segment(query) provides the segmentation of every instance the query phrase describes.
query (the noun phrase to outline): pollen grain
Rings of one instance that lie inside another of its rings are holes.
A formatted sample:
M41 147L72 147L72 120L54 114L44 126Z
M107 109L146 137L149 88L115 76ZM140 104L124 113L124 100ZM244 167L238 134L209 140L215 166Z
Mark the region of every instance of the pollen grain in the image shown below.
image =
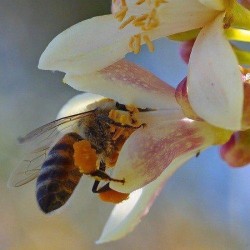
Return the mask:
M129 41L129 47L132 52L136 54L137 54L141 51L140 50L142 43L141 41L145 42L150 52L154 52L154 47L152 42L149 37L146 33L156 28L160 25L160 22L158 13L158 9L162 4L166 4L168 2L165 0L139 0L135 3L138 7L141 5L145 3L147 4L150 10L146 13L142 13L142 14L138 16L132 15L125 20L120 26L119 29L123 29L129 25L130 24L140 29L141 31L142 32L132 36ZM115 18L119 21L123 21L129 10L127 4L125 0L121 0L119 6L120 10L115 14ZM117 3L114 0L113 3ZM132 8L131 5L130 8Z

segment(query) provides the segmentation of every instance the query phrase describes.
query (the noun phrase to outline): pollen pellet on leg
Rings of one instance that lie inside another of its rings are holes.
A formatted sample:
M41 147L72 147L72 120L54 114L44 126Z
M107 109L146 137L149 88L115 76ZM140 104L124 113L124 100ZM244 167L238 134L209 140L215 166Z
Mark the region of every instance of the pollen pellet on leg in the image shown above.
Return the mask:
M111 189L105 192L99 193L99 197L102 201L107 202L115 203L116 204L121 202L129 198L129 194L117 192L117 191Z
M97 159L96 150L92 148L90 142L86 140L81 140L81 141L74 143L73 147L74 149L74 164L79 168L80 172L84 173L85 174L89 174L96 170L96 165Z

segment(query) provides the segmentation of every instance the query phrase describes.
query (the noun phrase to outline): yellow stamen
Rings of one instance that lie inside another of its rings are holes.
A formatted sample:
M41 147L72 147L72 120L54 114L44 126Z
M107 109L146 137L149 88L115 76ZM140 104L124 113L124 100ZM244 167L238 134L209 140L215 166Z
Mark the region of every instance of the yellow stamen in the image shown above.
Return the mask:
M120 29L124 29L127 25L132 24L133 26L138 27L143 31L149 31L154 29L158 27L160 23L157 11L160 6L168 2L167 0L137 0L135 4L138 5L145 3L149 5L150 11L139 16L132 15L123 22L119 28ZM154 47L151 41L148 36L143 34L144 32L141 33L136 35L135 35L130 38L129 45L130 50L136 54L140 52L141 42L141 38L145 42L148 47L149 51L152 52L154 51ZM116 13L115 17L120 21L122 21L126 15L128 10L128 8L127 4L125 0L120 0L120 11ZM116 0L112 2L116 3Z
M168 2L165 0L155 0L154 5L157 9L161 4L166 3Z
M146 1L144 0L138 0L136 3L136 5L140 5L144 3Z
M126 1L127 0L121 0L121 5L123 6L127 6Z
M130 16L128 19L123 22L119 28L119 29L123 29L125 27L135 19L135 16Z
M145 25L145 21L140 21L142 22L136 22L132 24L136 27L141 27Z
M138 54L140 52L141 44L141 34L137 34L137 35L132 36L129 43L129 46L131 50L132 51L136 54Z
M139 17L136 17L133 23L135 26L137 22L141 22L146 20L147 19L149 15L148 14L144 14Z
M153 52L154 50L154 46L148 35L144 35L143 38L143 39L147 46L150 52Z
M159 25L159 22L157 16L157 12L155 8L154 7L150 13L147 19L145 25L141 28L145 31L151 30L155 28Z
M123 20L127 13L128 9L128 7L126 6L124 7L122 7L120 11L119 11L113 16L120 22Z

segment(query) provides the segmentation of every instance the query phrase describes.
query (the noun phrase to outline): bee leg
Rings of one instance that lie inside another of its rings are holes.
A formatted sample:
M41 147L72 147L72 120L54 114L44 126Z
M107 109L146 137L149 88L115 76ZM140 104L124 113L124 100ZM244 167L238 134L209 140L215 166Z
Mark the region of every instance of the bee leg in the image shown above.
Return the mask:
M93 185L92 190L93 193L100 193L105 192L109 190L110 190L109 183L108 183L99 189L98 188L99 183L101 182L96 180Z
M124 184L125 182L125 181L123 178L122 180L118 179L114 179L112 178L107 174L103 171L99 169L97 170L96 170L89 175L93 177L98 181L109 181L120 182Z

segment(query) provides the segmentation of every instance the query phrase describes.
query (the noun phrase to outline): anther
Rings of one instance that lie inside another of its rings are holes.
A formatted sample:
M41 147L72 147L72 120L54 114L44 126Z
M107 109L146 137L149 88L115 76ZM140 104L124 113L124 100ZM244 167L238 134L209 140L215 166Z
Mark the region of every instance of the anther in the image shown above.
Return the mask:
M133 25L137 27L137 26L141 26L145 24L145 20L147 19L149 15L148 14L144 14L139 17L136 17L133 22Z
M154 50L154 46L148 35L143 35L143 40L146 44L150 52L153 52Z
M141 42L141 34L136 34L138 35L133 35L135 36L131 37L129 44L130 49L136 54L138 54L140 52Z
M123 6L127 6L126 1L127 0L121 0L121 5Z
M168 2L165 0L155 0L154 5L157 9L161 4L166 3Z
M128 8L129 7L126 6L122 7L120 11L119 11L113 16L120 22L123 20L127 13L128 9Z
M140 5L144 3L146 1L144 0L138 0L136 3L136 5Z
M119 28L119 29L123 29L125 27L135 19L135 16L130 16L128 19L123 22Z

